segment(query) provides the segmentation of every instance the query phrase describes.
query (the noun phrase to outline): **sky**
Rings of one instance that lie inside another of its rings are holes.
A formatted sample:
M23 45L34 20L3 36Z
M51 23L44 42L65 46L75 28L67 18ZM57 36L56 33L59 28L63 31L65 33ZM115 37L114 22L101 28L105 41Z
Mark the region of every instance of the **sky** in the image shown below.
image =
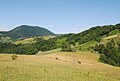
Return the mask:
M12 29L18 26L23 25L27 25L38 26L46 28L57 34L72 33L78 33L85 30L95 26L101 25L99 26L106 25L115 24L120 23L120 0L0 0L0 31L7 31Z

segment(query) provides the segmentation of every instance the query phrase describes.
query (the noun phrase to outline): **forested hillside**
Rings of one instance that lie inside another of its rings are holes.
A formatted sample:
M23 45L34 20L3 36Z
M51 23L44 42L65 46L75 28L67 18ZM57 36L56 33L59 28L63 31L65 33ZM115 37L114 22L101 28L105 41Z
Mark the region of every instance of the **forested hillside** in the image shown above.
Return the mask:
M94 50L99 52L100 54L100 58L99 59L101 62L116 66L120 66L120 35L118 35L118 36L112 39L105 44L101 44L99 43L95 45L95 49Z
M22 26L17 27L14 29L7 32L0 32L2 34L5 36L10 37L13 39L21 39L30 37L39 36L46 36L50 35L54 36L55 34L52 32L44 28L36 26L20 25Z

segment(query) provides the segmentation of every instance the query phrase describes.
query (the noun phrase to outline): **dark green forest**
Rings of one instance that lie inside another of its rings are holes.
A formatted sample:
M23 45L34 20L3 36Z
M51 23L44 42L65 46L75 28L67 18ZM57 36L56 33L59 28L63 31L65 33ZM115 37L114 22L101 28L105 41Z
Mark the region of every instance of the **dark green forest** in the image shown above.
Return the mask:
M9 42L7 43L0 43L0 53L16 54L25 54L32 55L38 53L38 51L44 51L42 52L50 50L57 48L56 45L55 41L52 39L46 40L42 38L38 38L38 39L35 38L34 40L37 40L38 41L38 42L31 44L14 44Z
M52 32L42 27L34 26L23 25L19 26L15 28L14 29L7 32L0 32L0 34L4 35L5 36L10 37L15 40L18 39L22 39L30 37L39 36L45 36L50 35L54 36L55 34Z

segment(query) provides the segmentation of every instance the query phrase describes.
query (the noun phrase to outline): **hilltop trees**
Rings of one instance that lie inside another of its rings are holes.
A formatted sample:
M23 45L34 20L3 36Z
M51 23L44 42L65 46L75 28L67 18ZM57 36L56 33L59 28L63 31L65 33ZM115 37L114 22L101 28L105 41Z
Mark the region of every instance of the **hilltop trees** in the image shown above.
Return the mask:
M99 43L101 39L101 36L108 35L110 34L108 33L116 29L120 29L120 24L116 24L118 25L112 25L98 26L90 28L90 29L77 34L70 34L72 33L65 35L61 36L61 38L64 37L66 37L66 43L68 43L74 45L77 43L82 44L83 44L90 41L97 41Z

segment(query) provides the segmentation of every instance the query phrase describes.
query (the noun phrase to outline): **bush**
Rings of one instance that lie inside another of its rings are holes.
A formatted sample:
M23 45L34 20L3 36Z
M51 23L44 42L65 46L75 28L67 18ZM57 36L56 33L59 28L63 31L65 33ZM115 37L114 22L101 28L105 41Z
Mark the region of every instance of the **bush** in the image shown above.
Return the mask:
M15 55L10 56L12 57L12 60L14 60L19 56Z
M57 57L54 59L59 60L59 58Z
M76 61L80 64L82 63L80 61Z

